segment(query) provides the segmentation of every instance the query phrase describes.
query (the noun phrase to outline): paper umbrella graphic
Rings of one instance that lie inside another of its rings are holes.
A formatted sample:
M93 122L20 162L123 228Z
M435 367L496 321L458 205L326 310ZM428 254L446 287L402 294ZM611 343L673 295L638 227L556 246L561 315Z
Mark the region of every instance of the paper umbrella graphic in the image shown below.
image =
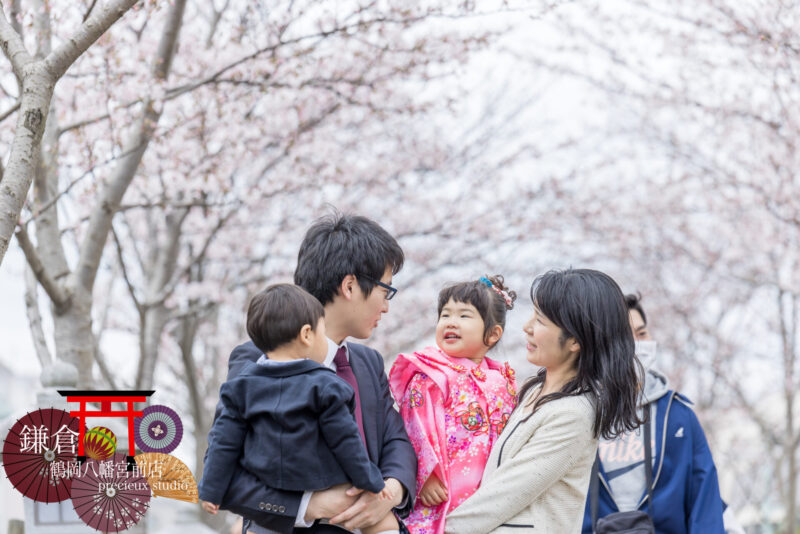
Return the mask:
M73 479L71 491L73 506L79 517L89 526L104 532L119 532L132 527L140 521L149 507L151 492L147 480L136 470L128 472L126 455L122 453L115 453L112 460L100 461L89 459L82 465L80 472Z

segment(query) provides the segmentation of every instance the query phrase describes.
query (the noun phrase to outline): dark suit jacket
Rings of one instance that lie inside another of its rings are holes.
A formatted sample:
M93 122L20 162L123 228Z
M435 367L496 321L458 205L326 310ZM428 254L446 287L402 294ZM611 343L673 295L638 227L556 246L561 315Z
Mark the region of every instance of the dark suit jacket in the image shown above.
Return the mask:
M394 408L394 402L390 392L382 358L378 352L356 343L348 343L351 367L358 383L366 445L369 459L379 467L384 478L395 478L402 484L408 497L403 508L397 511L402 518L412 510L416 487L417 459L399 414ZM336 527L321 525L305 529L293 529L303 492L281 490L264 486L255 476L239 467L233 476L227 492L221 504L223 508L252 519L267 528L281 533L304 532L317 534L336 531ZM254 362L263 354L251 341L234 348L229 360L228 380L240 374L246 362ZM209 444L213 444L216 438L212 428L208 438ZM221 415L221 402L217 407L215 419Z
M327 367L311 360L304 359L271 365L249 363L240 374L222 385L220 392L223 411L214 423L215 440L209 447L209 452L199 490L201 499L220 504L237 464L274 488L299 491L320 490L347 482L374 493L380 492L385 484L379 468L369 460L354 417L354 389Z

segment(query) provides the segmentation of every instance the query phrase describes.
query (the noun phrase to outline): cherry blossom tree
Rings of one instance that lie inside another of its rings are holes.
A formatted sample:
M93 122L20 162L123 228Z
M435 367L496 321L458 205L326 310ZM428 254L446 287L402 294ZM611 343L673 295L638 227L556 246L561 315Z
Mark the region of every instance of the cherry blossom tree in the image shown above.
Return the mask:
M47 2L33 2L32 36L29 42L35 41L36 51L32 54L26 45L22 26L25 16L21 11L19 0L12 0L8 17L0 5L0 42L4 54L11 64L17 83L16 100L2 115L2 120L16 112L17 123L5 168L0 168L0 179L3 187L0 191L0 264L4 256L17 223L40 157L40 149L51 107L55 85L82 54L90 47L119 19L136 4L138 0L119 0L106 2L96 7L95 2L82 14L73 9L67 16L73 27L77 23L79 29L63 36L63 42L53 50L48 7Z
M30 195L15 234L29 264L27 310L42 365L71 361L87 384L96 381L116 387L158 388L185 412L196 444L196 470L201 469L205 438L231 347L244 340L244 312L249 297L268 283L291 280L298 245L311 220L334 209L370 215L397 236L408 257L396 279L400 292L370 342L388 358L430 340L435 320L435 294L447 283L500 272L520 295L500 350L527 375L519 329L531 306L527 294L532 278L550 268L588 265L611 273L626 290L640 290L662 350L660 363L676 387L693 398L715 455L726 501L752 524L778 520L786 533L796 530L798 420L796 410L798 379L798 169L797 8L788 5L710 0L664 4L623 0L482 6L413 2L394 7L381 2L279 2L268 8L242 0L147 3L129 13L75 61L53 90ZM85 13L53 3L49 32L25 32L63 43L71 21ZM0 78L0 120L22 113L8 78ZM48 354L37 290L50 304L56 355ZM12 1L10 24L46 26L40 12L24 12ZM132 346L121 356L108 338L125 331ZM10 152L15 136L0 130L0 146Z
M30 266L26 304L37 351L44 370L61 361L76 366L82 387L99 381L115 388L171 387L176 404L186 408L198 444L205 438L228 350L241 338L242 307L251 293L276 277L290 278L299 237L310 222L328 209L327 203L379 217L395 210L387 225L408 215L401 211L422 190L435 188L446 168L451 173L468 155L448 156L449 145L416 125L448 111L459 91L446 95L429 87L449 76L492 38L492 32L474 23L478 15L471 6L451 8L424 3L394 7L373 2L348 5L288 2L268 11L250 2L175 2L146 5L121 22L74 64L54 92L31 194L15 234ZM49 301L55 353L50 355L37 294L37 284ZM58 40L64 23L53 10L35 13L53 25L43 38ZM129 332L134 350L102 342L108 331ZM160 367L183 379L180 386L156 372ZM421 233L405 223L407 233ZM198 467L204 449L198 446Z
M782 508L780 528L787 533L797 529L797 470L798 420L796 409L798 378L797 246L800 242L796 143L798 126L796 73L800 64L795 28L800 12L793 5L714 1L702 2L609 2L575 5L555 13L547 22L573 37L568 43L551 40L547 49L525 56L532 64L576 81L599 95L611 126L602 127L606 138L599 149L582 151L581 165L571 166L573 178L557 187L571 202L567 221L576 223L575 239L564 240L564 246L580 248L583 257L614 272L631 287L644 291L648 310L669 356L664 361L677 385L693 397L710 438L721 476L737 494L724 496L756 522L775 522L771 509ZM600 247L580 246L593 238ZM733 419L739 434L729 431ZM755 446L753 436L760 436L761 446Z

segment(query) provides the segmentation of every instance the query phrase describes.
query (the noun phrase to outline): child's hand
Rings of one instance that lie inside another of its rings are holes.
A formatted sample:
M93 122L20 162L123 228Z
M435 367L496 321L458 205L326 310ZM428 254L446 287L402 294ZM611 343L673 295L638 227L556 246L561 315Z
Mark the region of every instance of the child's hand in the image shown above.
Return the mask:
M387 484L377 495L380 499L385 501L388 500L392 500L394 497L394 495L389 489Z
M215 515L217 514L219 509L219 505L218 504L214 504L206 501L201 501L202 508L208 513L211 514Z
M419 497L423 505L427 507L435 506L444 503L448 498L448 494L447 489L434 473L431 474L419 492Z

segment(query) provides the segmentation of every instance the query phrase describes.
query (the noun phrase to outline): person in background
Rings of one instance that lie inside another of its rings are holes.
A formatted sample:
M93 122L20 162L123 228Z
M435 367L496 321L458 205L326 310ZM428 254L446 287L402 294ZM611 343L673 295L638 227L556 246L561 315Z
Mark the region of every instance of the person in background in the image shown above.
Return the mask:
M637 356L645 369L645 387L640 403L640 410L651 426L652 473L653 488L652 518L657 534L721 534L726 532L723 520L724 504L720 496L716 468L703 431L688 399L670 388L667 378L653 367L656 354L656 342L651 338L640 295L628 294L625 299L629 312L630 326L635 339ZM643 437L641 427L610 440L601 440L598 452L599 462L598 518L614 513L638 510L648 512L647 493L645 478ZM590 494L586 502L583 529L584 534L592 534ZM729 533L738 534L737 525L732 524Z

